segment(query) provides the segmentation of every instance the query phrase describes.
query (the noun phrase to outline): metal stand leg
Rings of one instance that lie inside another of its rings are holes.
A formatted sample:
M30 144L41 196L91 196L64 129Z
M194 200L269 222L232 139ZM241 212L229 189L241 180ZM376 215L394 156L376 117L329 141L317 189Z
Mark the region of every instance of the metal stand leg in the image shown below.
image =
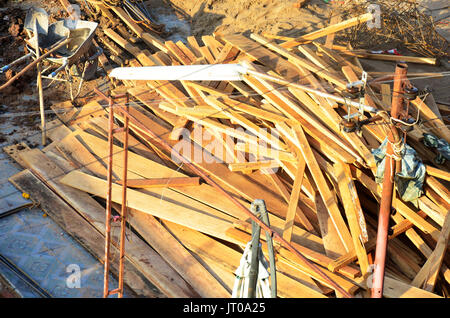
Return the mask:
M123 128L114 129L114 100L110 96L109 101L109 118L108 141L109 148L107 180L108 185L106 203L106 216L105 251L104 276L104 296L105 298L113 294L118 294L119 299L123 297L123 281L125 250L125 237L127 214L127 203L126 199L127 191L128 147L129 125L129 120L127 116L124 116L125 120ZM111 218L112 196L112 181L113 159L113 150L114 132L125 132L123 155L124 165L122 179L122 197L121 220L120 249L119 267L118 288L110 291L109 286L110 258L111 232ZM125 95L126 103L126 109L128 112L128 95Z

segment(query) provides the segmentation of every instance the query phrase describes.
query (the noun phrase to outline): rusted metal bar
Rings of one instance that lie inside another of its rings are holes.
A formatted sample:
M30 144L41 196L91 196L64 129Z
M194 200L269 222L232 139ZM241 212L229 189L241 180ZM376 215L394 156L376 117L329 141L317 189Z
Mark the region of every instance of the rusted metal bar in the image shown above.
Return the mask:
M121 227L120 250L119 273L119 288L118 297L121 298L123 297L123 276L124 268L125 246L125 236L127 213L127 181L128 159L128 147L129 125L129 120L127 116L124 116L124 131L125 133L123 145L123 157L124 163L122 179L122 196L121 219ZM128 114L128 93L125 98L125 106Z
M295 255L303 262L308 265L311 269L324 279L333 288L343 296L349 298L353 298L351 294L350 294L341 287L319 268L318 266L311 262L301 253L280 235L274 231L257 217L248 209L233 197L202 170L194 165L190 160L176 151L164 140L149 129L136 118L130 114L122 106L118 105L117 106L125 117L127 117L137 127L147 134L152 139L158 142L158 144L164 148L179 160L185 164L192 171L204 179L206 182L212 186L233 203L237 208L245 213L252 220L258 224L263 230L267 231L272 238L280 243ZM98 90L94 89L98 95L107 100L107 96Z
M394 152L393 145L397 145L400 139L395 126L391 124L391 128L387 137L388 141L386 148L385 165L378 222L376 248L375 254L374 267L371 296L373 298L381 298L383 294L384 279L386 256L388 237L389 222L392 205L393 190L395 173L399 170L401 162L398 158L394 159ZM402 111L403 105L403 88L406 77L407 69L407 64L399 63L396 67L394 78L393 96L392 100L391 117L397 119Z
M114 102L112 98L107 98L109 106L110 115L109 119L108 134L108 139L109 153L108 157L107 178L108 190L107 188L106 207L105 234L105 249L104 272L104 299L110 294L109 289L110 250L111 232L111 219L112 197L112 174L113 166L112 168L113 158L113 138L114 116Z

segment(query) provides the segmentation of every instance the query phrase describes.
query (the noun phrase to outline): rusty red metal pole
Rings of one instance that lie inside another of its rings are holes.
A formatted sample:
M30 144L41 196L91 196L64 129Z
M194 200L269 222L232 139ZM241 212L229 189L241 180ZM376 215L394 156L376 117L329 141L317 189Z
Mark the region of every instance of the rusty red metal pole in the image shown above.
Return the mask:
M124 140L123 145L124 151L123 156L124 164L122 178L123 181L122 186L122 196L121 219L121 227L120 250L119 273L119 278L118 297L121 298L123 297L123 276L124 268L125 246L125 232L126 228L127 208L127 181L128 159L128 146L129 124L129 118L126 116L124 116ZM125 103L126 110L128 113L128 94L126 94Z
M104 298L108 297L109 293L109 270L110 266L109 259L110 255L111 227L111 219L112 197L112 177L113 149L113 139L114 117L114 103L112 98L109 98L109 107L110 115L109 119L108 136L109 154L108 159L107 182L108 185L106 201L106 209L105 232L105 251L104 274Z
M392 144L398 144L399 138L395 125L391 125L391 129L387 137L388 141L386 148L385 165L384 175L378 221L376 248L374 264L374 268L371 298L381 298L383 294L384 279L386 256L388 236L389 222L392 205L393 190L395 173L401 162L394 160L392 156L394 152ZM403 107L403 86L407 71L407 64L399 63L396 67L394 78L393 96L392 100L391 117L398 119Z

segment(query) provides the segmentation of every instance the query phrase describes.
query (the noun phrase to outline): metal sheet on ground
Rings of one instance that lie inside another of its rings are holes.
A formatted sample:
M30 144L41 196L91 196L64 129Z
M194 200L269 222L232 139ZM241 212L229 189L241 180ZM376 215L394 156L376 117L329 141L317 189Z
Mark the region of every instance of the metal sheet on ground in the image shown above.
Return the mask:
M44 217L44 212L36 208L24 210L0 219L0 253L10 261L53 297L62 298L88 298L103 297L103 265L66 233L49 217ZM1 264L0 273L8 280L13 283L15 288L25 297L42 297L13 272ZM77 288L75 279L78 267L80 271L79 289ZM110 288L117 288L117 281L110 276Z

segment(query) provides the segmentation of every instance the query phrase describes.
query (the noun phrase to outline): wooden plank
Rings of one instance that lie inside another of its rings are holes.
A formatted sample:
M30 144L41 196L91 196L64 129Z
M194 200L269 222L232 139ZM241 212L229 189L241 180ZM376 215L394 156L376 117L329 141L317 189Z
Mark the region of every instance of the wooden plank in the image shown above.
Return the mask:
M409 239L422 254L427 259L429 259L433 251L431 250L427 244L421 237L414 229L410 229L405 232L406 235ZM449 277L450 279L450 269L443 263L442 263L440 271L445 278L446 278L447 282L450 282ZM392 217L397 224L405 220L399 213L395 213Z
M127 179L127 186L133 188L161 188L173 187L196 186L200 185L200 177L177 177L175 178L163 178L141 179ZM123 184L123 180L118 180L117 183L119 184Z
M424 188L426 196L431 199L440 210L438 213L433 212L434 215L429 217L433 218L439 225L439 220L442 220L441 225L443 224L443 220L442 219L444 215L443 211L447 212L450 211L450 202L446 201L427 185L426 184ZM419 200L419 204L421 204L421 200ZM419 205L419 208L424 208Z
M351 56L355 56L359 58L362 58L375 60L390 61L412 63L427 64L432 65L437 65L437 58L426 57L408 56L402 55L382 54L378 54L370 53L369 51L361 49L349 51L345 46L333 45L332 49L342 51L342 54Z
M442 264L449 240L450 234L450 213L448 213L446 217L439 236L436 246L434 250L428 259L410 285L432 292L434 289L439 271Z
M147 50L142 50L140 49L136 46L130 43L125 39L115 32L114 30L110 29L103 29L104 33L121 47L137 58L138 61L145 66L150 66L155 65L155 63L151 56L150 52Z
M215 61L218 64L226 64L230 63L236 59L240 52L240 50L234 47L229 43L227 43L223 48L217 57Z
M21 154L22 159L44 180L48 183L50 187L62 197L65 201L69 203L86 219L103 234L105 231L104 209L91 197L85 193L59 183L59 178L66 173L47 158L37 149L32 150ZM161 286L162 290L170 295L194 295L189 286L187 286L183 279L171 270L165 262L152 250L148 248L139 238L135 237L132 241L127 244L127 253L133 258L130 260L137 264L140 268L147 268L149 261L159 264L158 270L162 273L156 274L153 269L143 269L147 276L150 276L150 281L154 282L157 286ZM172 283L168 284L168 278ZM148 255L143 258L142 254ZM170 285L175 283L176 287ZM118 242L117 237L114 241Z
M421 217L404 203L400 200L399 199L395 200L393 205L401 215L410 221L423 232L431 235L437 240L439 236L439 231L432 225Z
M166 47L178 60L180 62L184 65L189 65L193 62L173 41L166 41L165 44Z
M290 195L286 187L282 182L279 177L279 176L274 173L270 173L266 175L277 190L283 197L285 201L289 204L290 200ZM308 218L307 218L305 214L298 205L298 200L294 216L298 218L305 229L313 233L315 232L314 228ZM289 206L288 204L288 208L286 213L288 213L289 213ZM301 186L303 184L300 184L300 188ZM287 218L287 214L286 214L286 218ZM293 207L290 208L293 209Z
M381 84L381 90L383 105L385 107L383 107L386 111L390 111L392 103L392 98L391 89L389 84Z
M241 253L201 233L168 221L163 221L163 223L176 238L182 242L187 248L196 253L214 261L220 264L230 272L234 272L240 263ZM278 261L277 268L277 284L278 296L292 298L301 298L305 297L309 298L324 297L316 286L312 279L301 272L283 264Z
M327 35L326 38L324 46L330 49L332 49L333 43L335 37L335 33L334 32ZM337 15L333 15L330 20L330 25L334 25L342 21L342 17L341 16L336 14Z
M202 57L202 54L200 50L200 46L197 41L195 37L193 36L188 36L187 39L187 41L192 51L195 55L198 58Z
M384 283L383 295L388 298L443 298L433 293L428 292L410 285L402 282L396 279L394 279L388 276L385 276Z
M284 151L279 151L272 148L268 148L261 146L256 147L252 144L239 142L235 146L236 150L242 151L253 154L257 157L261 157L261 156L274 159L278 159L282 161L286 161L290 162L295 163L297 162L297 158L292 153Z
M429 176L433 176L433 177L448 181L450 181L450 172L430 166L431 165L426 165L426 172Z
M47 213L60 227L70 235L98 260L104 264L104 246L98 242L104 242L104 236L98 231L85 219L53 192L34 175L28 170L24 170L8 179L22 191L30 194L30 196L40 204L41 209ZM133 290L142 296L151 297L160 297L161 294L150 288L148 283L130 262L127 256L124 266L128 269L124 272L124 282ZM118 273L118 258L111 259L111 271L114 275ZM119 255L119 251L113 244L111 247L113 255ZM155 278L162 275L156 269L154 272ZM148 255L145 257L152 261ZM172 284L168 279L167 283Z
M20 154L23 151L31 150L31 149L26 143L22 142L20 142L20 143L8 146L3 147L3 151L7 154L18 163L21 167L26 167L26 163L21 159Z
M114 12L133 32L139 37L143 39L146 44L157 48L165 53L169 53L167 49L164 45L162 40L159 37L146 32L133 20L130 17L121 7L117 6L111 6L111 8Z
M282 247L278 250L280 254L279 255L278 262L281 262L289 266L292 266L299 270L303 273L309 276L323 284L329 287L331 287L325 280L308 266L308 264L298 258L292 253L288 250ZM325 269L321 268L323 272L345 290L350 293L354 293L359 287L353 283ZM245 246L251 239L251 235L243 232L236 229L230 229L227 233L231 236L237 240L241 242L240 246ZM266 242L261 242L262 249L266 256L268 252ZM299 251L303 253L302 249L298 249ZM295 244L294 248L298 248Z
M130 215L133 225L148 243L188 282L201 297L210 298L227 298L231 296L225 289L175 238L161 225L159 221L152 216L138 211L130 209Z
M194 53L181 41L177 41L176 44L178 48L182 51L189 60L190 62L190 64L195 64L196 60L198 59Z
M232 223L223 219L218 218L209 214L205 214L203 211L186 207L185 202L186 198L184 195L184 200L175 201L169 200L165 197L155 197L151 195L134 190L128 189L127 193L128 203L128 207L154 216L178 223L185 226L216 237L229 241L231 240L225 233ZM106 194L107 186L106 181L83 173L78 171L72 171L60 179L61 183L92 194L106 199ZM121 186L114 184L112 186L112 200L117 203L121 203Z
M369 262L367 255L367 251L365 250L364 243L368 241L368 236L364 217L358 195L354 183L353 184L350 168L345 163L338 163L334 165L335 167L336 175L344 209L350 229L350 231L353 241L353 245L357 255L360 269L364 276L368 272Z
M438 206L426 196L421 196L418 200L418 206L420 210L424 212L434 221L438 224L438 225L443 226L444 220L447 213L448 215L449 208L447 207L443 207L441 208Z
M142 105L146 106L158 116L166 121L171 124L175 123L178 117L171 113L163 111L158 107L161 97L148 89L147 87L138 86L128 89L128 93L134 97L142 103Z
M440 182L433 177L429 176L425 178L425 183L429 186L441 197L448 202L450 202L450 190L446 187Z
M214 64L215 60L215 58L211 53L210 49L206 46L200 46L199 49L202 55L206 60L209 64Z
M438 137L443 139L450 143L450 131L446 124L438 117L434 113L430 107L424 102L418 97L410 103L419 111L420 109L420 115L424 120L424 126L430 129L432 133Z
M272 135L267 133L267 131L258 126L251 121L247 119L243 116L237 113L230 109L229 105L223 103L216 98L210 97L205 99L209 105L217 110L222 112L228 115L230 119L237 123L249 131L254 134L262 140L266 142L273 148L280 150L285 150L286 146L279 139Z
M230 44L242 51L253 59L265 65L278 73L286 79L290 81L298 80L298 71L296 70L294 65L278 56L278 55L263 47L257 43L239 34L232 35L227 35L223 37L225 42Z
M264 183L251 181L245 176L233 173L223 164L215 161L203 160L200 162L193 161L193 163L206 172L217 182L228 191L248 200L252 201L263 196L269 211L277 215L282 214L287 209L287 205L272 191ZM144 126L149 127L156 135L164 137L168 135L168 130L159 124L149 116L143 116L141 108L137 107L132 107L129 111L133 117L138 119ZM187 140L182 140L177 142L177 148L173 151L179 151L184 148L183 152L187 157L190 154L200 153L204 155L209 155L205 150L201 148L195 143L188 142ZM132 130L144 140L151 140L151 137L144 133L137 127L130 125ZM119 114L115 114L118 119L122 121ZM169 145L175 143L168 141Z
M206 36L202 36L202 40L205 45L209 48L212 53L215 60L219 57L221 50L223 47L224 46L213 37L214 36L208 35L204 35Z
M279 168L279 164L278 161L274 160L269 160L265 161L253 161L245 162L229 163L228 166L231 172L232 171L240 171L257 170L264 169Z
M265 81L245 76L244 79L247 83L273 105L276 107L291 119L295 120L300 123L307 132L318 140L325 141L332 147L336 146L341 148L336 153L336 155L343 156L341 160L345 162L354 162L349 158L349 154L361 162L364 160L353 150L353 148L339 138L338 138L319 122L310 114L304 110L296 103L289 99L280 92L276 91L276 88Z
M324 58L323 58L319 56L313 50L308 47L304 45L299 45L298 48L299 51L313 63L317 66L322 70L326 70L331 74L339 76L339 75L338 71L334 68L336 67L336 63L332 62L328 62L325 60L326 54Z
M307 43L322 37L348 28L368 21L374 18L371 13L367 13L360 16L349 19L329 26L321 29L282 43L281 46L285 48L290 48L298 45Z
M337 251L341 253L349 252L353 243L351 236L339 210L336 202L330 190L327 185L319 166L309 146L309 144L300 125L294 127L295 134L300 142L298 146L309 169L313 177L314 181L327 208L331 221L339 236L339 240L343 245L345 250Z
M346 89L346 83L342 79L328 71L328 68L332 68L330 67L324 68L317 66L310 62L302 58L297 55L290 52L286 49L259 35L253 34L251 36L254 40L270 49L271 50L287 58L289 62L295 65L303 67L307 69L318 76L322 77L328 81L334 84L341 89ZM272 54L276 55L277 54L271 53Z
M293 227L296 213L298 206L299 195L301 190L301 187L304 175L306 164L304 160L299 160L297 166L297 173L295 177L293 187L290 195L287 215L286 216L285 224L282 237L289 242L291 241Z
M312 99L312 95L307 95L306 92L293 88L289 88L289 90L294 96L312 111L325 123L332 129L334 133L349 144L351 144L354 148L364 160L369 167L375 167L375 161L372 154L367 147L361 140L356 132L350 133L344 133L341 128L340 122L341 124L342 118L333 108L329 106L327 102L319 99L320 104L316 104ZM309 71L305 71L307 75L312 75Z
M210 186L206 184L202 184L196 187L182 186L172 189L155 189L151 192L154 196L167 198L184 205L194 207L206 213L230 220L235 218L228 218L226 214L240 216L234 213L233 205L219 196L217 196L217 192ZM129 178L145 178L149 179L158 178L164 178L168 179L177 178L186 178L186 175L179 171L167 167L129 152L128 156ZM98 176L102 177L106 176L106 171L101 167L108 155L108 147L107 142L83 132L78 132L79 138L88 149L100 159L84 154L84 157L76 154L83 164L92 169L94 168L90 163L94 161L95 163L95 172ZM113 148L113 172L117 171L121 171L124 165L122 155L122 148L115 146ZM223 213L218 212L223 211Z

